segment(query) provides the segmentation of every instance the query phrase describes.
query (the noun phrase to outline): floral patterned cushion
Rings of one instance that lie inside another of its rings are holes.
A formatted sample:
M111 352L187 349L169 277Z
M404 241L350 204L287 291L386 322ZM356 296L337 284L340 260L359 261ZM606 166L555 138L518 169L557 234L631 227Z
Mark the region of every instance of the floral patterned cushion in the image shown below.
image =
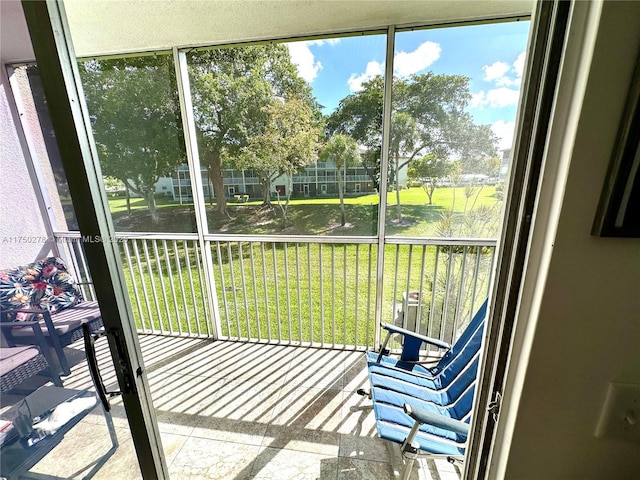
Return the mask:
M67 272L64 262L59 257L47 257L33 263L13 269L0 270L0 309L38 308L47 310L53 313L72 307L83 300L81 291L73 277ZM24 312L20 313L9 313L8 318L16 320L29 320L33 315Z

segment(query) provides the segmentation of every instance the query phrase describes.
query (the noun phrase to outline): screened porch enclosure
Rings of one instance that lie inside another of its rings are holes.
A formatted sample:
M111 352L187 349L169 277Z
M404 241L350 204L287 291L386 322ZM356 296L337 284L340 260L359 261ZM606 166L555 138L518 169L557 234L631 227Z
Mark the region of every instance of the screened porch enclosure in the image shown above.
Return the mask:
M389 323L453 344L490 292L509 167L512 130L496 131L514 120L529 27L527 17L512 16L499 23L480 21L448 27L394 27L323 36L241 44L184 46L108 56L81 56L78 65L103 182L102 197L109 209L112 238L98 239L80 234L35 64L17 64L8 70L19 111L37 114L21 116L42 190L35 192L45 209L53 254L60 256L74 273L87 300L96 299L84 246L97 240L115 243L141 348L169 470L174 478L266 478L288 472L283 478L393 478L396 462L375 433L375 421L368 401L354 393L368 385L363 351L379 349L382 323ZM415 60L438 51L433 46L450 34L476 42L514 38L503 75L486 81L512 90L501 123L474 119L473 109L500 109L462 73L430 66L409 73L396 67L409 52ZM328 79L324 88L343 89L338 97L320 101L321 89L294 59L300 50L313 52L348 45L317 71L344 64L355 49L374 53L359 75ZM412 478L460 478L460 468L438 461L422 462ZM83 362L77 362L64 385L84 382ZM115 375L106 368L105 383L117 389ZM106 479L121 467L111 463L101 473ZM56 473L58 467L46 463L43 473ZM100 356L109 364L106 343ZM447 30L440 40L430 35Z

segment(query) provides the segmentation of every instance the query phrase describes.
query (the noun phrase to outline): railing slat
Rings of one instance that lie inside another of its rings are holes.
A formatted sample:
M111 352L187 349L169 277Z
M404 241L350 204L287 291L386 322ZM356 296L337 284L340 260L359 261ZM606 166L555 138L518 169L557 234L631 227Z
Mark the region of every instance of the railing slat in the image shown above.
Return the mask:
M229 268L231 286L230 286L232 293L234 310L235 314L235 318L237 331L237 338L242 338L240 324L238 304L236 290L235 276L234 269L233 255L232 253L231 242L227 242L227 257Z
M162 257L160 255L156 239L153 239L152 242L156 265L159 274L160 284L163 296L163 300L166 314L167 318L167 329L169 333L172 333L172 316L170 312L169 306L169 302L167 298L167 294L165 285L163 269L161 262Z
M135 302L137 306L138 311L142 329L144 330L143 325L143 315L138 290L137 283L135 279L135 272L133 268L132 263L129 247L129 241L125 240L122 244L124 245L125 254L129 271L130 278L133 289Z
M233 235L215 240L215 251L220 279L215 294L222 298L227 336L249 341L308 345L335 348L372 348L373 316L372 291L375 287L373 251L377 243L360 236L352 242L342 237L307 242L306 236L289 240L264 238L248 241L254 237ZM391 311L393 322L403 310L405 327L416 314L415 331L438 337L449 342L455 340L456 331L472 316L478 297L486 295L490 283L492 261L495 254L495 241L479 239L419 239L415 242L393 237L385 242L395 248L395 255L389 257L383 292L385 312ZM204 267L198 241L192 234L150 234L129 232L118 236L122 243L121 255L130 281L130 293L141 331L170 335L211 336L207 305L207 291L202 291ZM72 233L61 234L59 239L66 240L70 263L80 279L88 275L80 235ZM417 305L414 299L400 304L398 294L403 293L405 299L416 289L418 293ZM258 257L254 251L255 243L261 251ZM292 244L295 249L295 259L290 254ZM368 253L359 247L368 244ZM433 284L425 284L432 274ZM413 245L421 249L419 256Z
M250 259L252 278L253 294L254 298L255 310L255 315L257 330L257 338L258 340L262 339L260 323L260 310L258 302L258 291L256 279L255 264L253 248L254 242L249 243L250 251Z
M177 273L180 281L180 289L182 300L182 305L184 310L185 316L186 325L188 326L190 323L190 317L188 308L187 303L184 281L180 259L180 255L178 245L176 240L172 241L174 254ZM181 335L183 332L182 323L179 323L178 328Z
M198 267L198 276L201 296L202 304L202 309L205 321L207 336L211 336L209 309L208 308L207 289L202 287L205 285L203 277L203 263L200 258L200 244L195 241L193 242L196 264ZM197 324L198 335L202 335L199 321Z
M295 246L296 268L297 290L298 319L299 337L299 341L301 345L303 342L303 335L302 312L301 288L300 286L301 283L300 278L300 268L299 247L299 243L296 243Z
M231 339L231 330L229 318L229 313L227 300L226 293L226 285L220 244L218 240L216 243L216 250L218 262L220 278L220 282L221 294L223 300L223 304L225 313L225 318L227 329L227 337Z
M436 300L437 282L438 276L439 254L440 250L437 246L435 249L435 254L434 269L432 285L432 295L429 316L429 322L427 328L427 335L431 336L435 336L434 331L434 323Z
M286 242L283 246L283 251L285 271L285 283L286 303L287 309L288 331L288 337L289 343L292 343L292 332L291 309L290 295L289 274L289 269L288 262L289 264L287 246Z
M165 257L165 261L173 303L174 307L175 315L177 324L179 325L181 321L180 313L174 284L173 275L170 258L167 241L166 239L162 241L163 249ZM173 334L173 322L169 322L170 329L170 333Z
M153 331L152 322L151 318L152 316L147 290L146 288L145 277L143 273L142 268L138 246L138 241L134 239L133 242L133 248L136 259L136 263L138 268L139 278L141 283L146 309L147 318L149 318L150 326L149 331ZM145 330L145 317L143 314L141 318L142 329Z
M199 330L200 319L197 306L193 276L191 265L191 258L189 254L189 250L187 240L183 240L183 248L185 256L185 260L187 269L187 274L189 279L189 283L192 303L193 308L195 321ZM191 327L193 327L189 321L188 325L188 329L189 335L193 334Z
M277 260L277 252L276 248L275 243L272 243L272 250L273 270L274 276L275 296L276 318L277 324L278 340L282 339L281 325L280 306L279 298L280 296L278 277Z
M324 346L324 332L324 295L323 268L323 259L322 244L318 244L319 258L319 280L320 302L320 340L321 346Z
M265 308L267 328L267 338L270 342L271 338L271 327L269 307L268 285L267 281L266 270L266 265L265 254L264 243L260 243L261 253L262 266L263 282L264 294L265 302Z
M251 341L251 333L250 320L248 300L247 296L246 287L246 283L243 254L242 243L238 241L239 257L240 270L241 276L241 280L243 288L243 299L244 303L245 315L247 330L247 338Z

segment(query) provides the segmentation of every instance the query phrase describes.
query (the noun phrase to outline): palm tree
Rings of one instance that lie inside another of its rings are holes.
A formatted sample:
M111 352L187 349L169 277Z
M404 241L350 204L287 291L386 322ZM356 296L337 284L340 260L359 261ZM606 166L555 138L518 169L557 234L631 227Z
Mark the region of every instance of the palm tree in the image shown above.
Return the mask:
M319 157L324 161L333 161L336 167L337 175L338 191L340 200L341 220L341 226L344 226L346 222L345 218L344 197L342 175L342 168L356 165L360 160L360 155L356 141L347 135L338 133L334 135L329 139Z

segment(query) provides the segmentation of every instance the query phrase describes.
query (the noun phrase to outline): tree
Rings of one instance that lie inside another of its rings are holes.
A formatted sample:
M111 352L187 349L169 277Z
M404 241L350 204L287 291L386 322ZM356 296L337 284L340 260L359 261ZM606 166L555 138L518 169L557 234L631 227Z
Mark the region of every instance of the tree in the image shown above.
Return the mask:
M326 128L328 136L338 133L346 134L357 141L366 150L361 155L361 162L375 186L379 187L380 164L382 139L383 95L383 80L381 76L377 76L363 83L363 89L346 97L340 101L338 107L326 120Z
M429 205L433 205L433 194L437 185L439 180L454 173L457 167L457 163L437 157L436 155L432 154L413 161L408 170L408 178L421 182L424 190L427 194L429 199Z
M390 144L390 160L393 170L393 177L395 185L396 197L396 205L397 221L401 221L401 210L399 176L402 155L413 150L416 141L417 131L417 125L414 119L406 112L399 112L393 115L392 120Z
M472 118L465 110L471 97L469 90L469 78L458 75L439 75L429 72L404 78L394 78L392 111L393 113L389 153L391 158L394 178L415 159L430 154L435 154L440 158L471 156L495 156L497 139L488 126L474 124ZM329 131L346 132L371 151L381 151L382 77L376 77L363 84L362 90L348 96L340 102L337 110L332 114L327 123ZM397 194L398 216L400 220L400 200Z
M286 193L286 204L282 209L285 229L287 225L287 213L292 187L292 178L294 173L304 166L312 162L316 157L319 141L320 130L314 110L307 100L303 98L290 97L285 99L275 99L268 105L262 108L268 119L263 131L249 139L249 144L240 150L235 164L240 168L250 167L258 172L264 196L264 205L270 205L270 197L271 183L277 178L284 175L288 182Z
M338 191L340 200L341 220L341 227L346 224L345 216L344 199L342 172L343 167L356 166L360 160L360 155L356 141L352 138L344 134L337 133L329 139L321 153L320 156L323 161L333 161L335 165L337 174Z
M80 69L95 140L104 176L113 176L124 183L127 194L131 191L145 199L154 224L159 221L155 200L155 185L161 176L170 176L178 165L186 162L186 152L182 132L175 74L171 55L155 55L142 57L88 61L83 63Z
M216 198L216 210L220 213L227 214L225 194L223 187L222 168L226 165L235 167L239 155L257 139L265 135L272 117L270 110L278 99L296 98L317 110L317 105L311 94L310 86L297 75L296 67L291 61L287 48L279 43L241 47L212 49L188 54L190 76L192 88L193 112L198 133L201 159L207 170Z

